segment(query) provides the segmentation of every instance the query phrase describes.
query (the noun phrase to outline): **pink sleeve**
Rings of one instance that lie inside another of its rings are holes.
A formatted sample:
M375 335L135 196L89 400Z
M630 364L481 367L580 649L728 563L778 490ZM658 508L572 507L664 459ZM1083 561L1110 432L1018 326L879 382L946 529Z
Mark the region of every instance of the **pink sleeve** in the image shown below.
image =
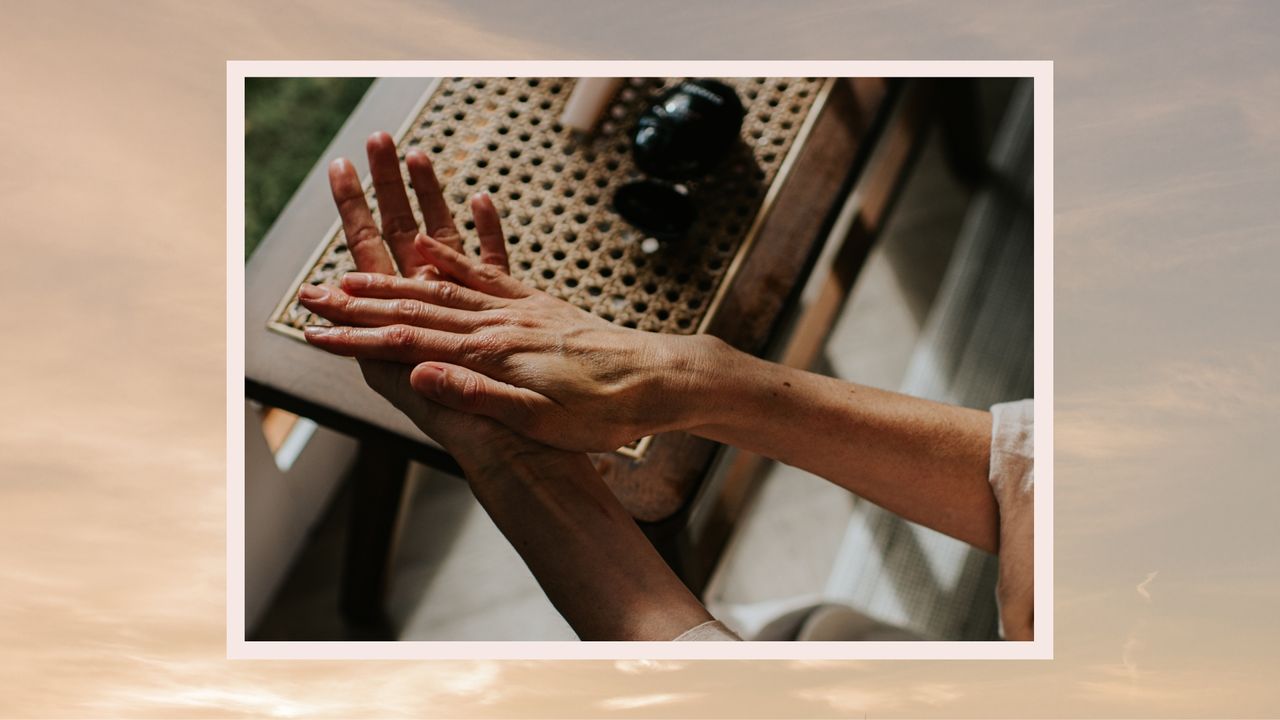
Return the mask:
M673 639L677 641L739 641L742 639L717 620L711 620L694 627Z
M1032 640L1034 636L1033 595L1033 522L1034 474L1033 451L1033 399L992 406L993 430L989 480L997 501L1000 517L999 579L997 586L997 598L1000 614L1001 635L1008 640Z

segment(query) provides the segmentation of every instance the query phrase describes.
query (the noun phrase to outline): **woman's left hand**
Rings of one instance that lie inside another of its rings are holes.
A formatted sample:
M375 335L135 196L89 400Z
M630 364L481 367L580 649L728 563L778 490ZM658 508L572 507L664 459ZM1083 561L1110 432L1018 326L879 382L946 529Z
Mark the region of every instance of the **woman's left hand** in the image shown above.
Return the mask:
M412 244L419 230L410 206L395 144L387 133L376 133L368 139L367 153L377 201L382 217L381 228L375 222L352 162L340 157L329 166L329 178L334 201L339 211L349 251L358 269L381 282L412 282L441 287L455 287L437 267L425 261ZM512 470L511 458L520 457L526 466L537 467L566 461L566 454L531 440L486 417L455 411L427 399L410 387L410 366L363 358L359 365L367 384L409 417L421 429L453 454L470 479ZM411 151L405 161L429 230L444 235L450 248L463 246L429 159L419 151ZM484 266L499 275L507 273L507 259L496 210L486 197L476 197L470 205L479 236ZM303 300L317 288L306 284L299 292ZM406 277L395 274L398 267Z

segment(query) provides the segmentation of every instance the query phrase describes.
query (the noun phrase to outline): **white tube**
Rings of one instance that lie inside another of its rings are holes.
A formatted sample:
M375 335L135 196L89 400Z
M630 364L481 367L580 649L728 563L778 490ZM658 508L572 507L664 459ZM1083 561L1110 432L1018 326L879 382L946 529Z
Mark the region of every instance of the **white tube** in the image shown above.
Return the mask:
M622 84L622 78L579 78L575 83L560 119L562 125L571 129L586 133L591 131Z

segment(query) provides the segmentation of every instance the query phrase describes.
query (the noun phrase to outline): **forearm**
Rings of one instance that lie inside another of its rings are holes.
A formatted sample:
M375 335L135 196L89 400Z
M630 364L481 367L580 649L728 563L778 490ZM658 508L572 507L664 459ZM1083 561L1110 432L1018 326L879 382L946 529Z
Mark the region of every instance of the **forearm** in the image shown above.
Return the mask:
M533 458L518 456L504 466L468 473L473 492L505 536L518 551L549 598L583 640L669 640L712 617L668 567L583 454L540 452Z
M695 405L687 411L690 432L748 450L819 475L903 517L992 552L998 547L998 512L988 481L991 422L989 413L942 404L859 385L763 361L719 344L703 376Z

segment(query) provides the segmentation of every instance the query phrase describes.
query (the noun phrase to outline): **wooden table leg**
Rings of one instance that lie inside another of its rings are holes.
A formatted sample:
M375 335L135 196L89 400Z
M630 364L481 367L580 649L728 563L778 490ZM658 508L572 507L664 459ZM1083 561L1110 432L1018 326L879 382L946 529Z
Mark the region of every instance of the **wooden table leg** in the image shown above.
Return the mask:
M355 464L347 479L351 486L351 501L343 563L340 603L343 616L359 639L394 639L394 630L387 615L385 603L389 585L393 546L409 462L407 457L381 443L365 441L361 444Z

